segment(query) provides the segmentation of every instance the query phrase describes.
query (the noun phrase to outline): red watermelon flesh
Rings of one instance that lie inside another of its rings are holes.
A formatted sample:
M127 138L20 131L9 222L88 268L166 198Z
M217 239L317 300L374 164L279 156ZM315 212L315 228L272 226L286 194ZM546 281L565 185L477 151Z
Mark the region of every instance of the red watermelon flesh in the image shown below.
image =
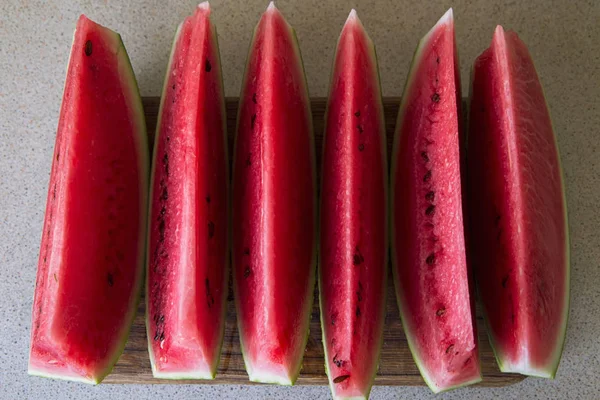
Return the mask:
M118 34L81 16L77 24L68 68L51 173L33 307L29 374L98 384L110 371L123 349L136 308L142 281L145 239L148 172L147 138L142 107L135 79L126 51Z
M559 157L546 102L532 59L525 45L514 32L506 32L498 25L490 47L476 60L473 73L469 137L469 202L472 213L471 227L474 264L490 337L501 371L553 378L557 370L565 337L569 296L568 232Z
M223 333L228 271L228 175L224 102L219 54L215 29L211 22L209 4L205 2L199 5L195 13L184 20L177 31L167 72L159 116L153 167L147 276L147 328L150 358L154 376L171 379L198 378L213 379L218 364Z
M426 383L435 393L481 381L473 303L469 287L469 275L466 258L462 200L460 130L460 86L452 10L449 10L421 41L415 55L404 92L399 113L392 165L392 249L393 269L398 302L404 329L414 358Z
M272 2L256 27L249 55L240 101L233 173L233 241L234 285L241 344L247 371L251 381L285 384L293 384L299 372L307 339L308 325L313 298L316 245L316 195L314 150L310 107L301 57L293 30Z
M326 122L322 174L319 277L321 316L327 370L333 398L368 398L372 383L377 370L383 330L387 263L387 168L385 148L385 128L378 70L374 46L353 9L339 38L333 70Z

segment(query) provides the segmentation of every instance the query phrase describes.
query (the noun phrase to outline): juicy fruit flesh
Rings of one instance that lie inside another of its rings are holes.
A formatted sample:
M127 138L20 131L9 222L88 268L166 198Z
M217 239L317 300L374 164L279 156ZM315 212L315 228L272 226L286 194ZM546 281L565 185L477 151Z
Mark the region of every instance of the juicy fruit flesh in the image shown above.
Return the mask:
M459 147L459 105L460 97L454 37L454 27L451 14L446 14L422 41L415 57L401 106L393 165L394 175L392 180L393 210L393 255L397 295L403 323L413 355L426 382L435 392L479 381L480 375L472 305L469 290L465 248L461 192L461 157Z
M137 88L125 51L118 35L82 16L78 22L69 65L52 169L33 309L32 341L29 367L30 373L96 383L104 377L122 349L139 292L145 223L145 196L147 167L145 130Z
M343 29L338 44L328 105L322 173L320 263L319 261L321 314L327 370L334 398L367 397L376 372L383 331L386 270L386 213L387 209L386 190L386 166L384 146L384 121L376 60L373 45L353 10Z
M148 319L147 324L149 347L154 376L165 378L213 378L217 368L224 325L225 298L227 290L227 205L227 165L225 139L223 94L221 85L220 64L215 32L209 19L210 11L205 2L197 9L196 13L183 22L176 36L163 96L154 165L148 267Z
M234 185L233 205L234 237L233 251L235 295L241 342L247 370L251 380L292 384L298 375L306 342L314 282L315 252L315 193L315 172L310 109L300 54L291 28L276 8L271 5L257 26L249 56L239 110L233 179Z
M491 45L476 61L473 80L469 142L470 178L470 198L473 215L472 225L474 258L478 281L493 346L502 370L542 376L553 376L557 368L564 337L568 297L567 234L560 165L548 112L540 83L527 48L514 32L504 32L499 26Z

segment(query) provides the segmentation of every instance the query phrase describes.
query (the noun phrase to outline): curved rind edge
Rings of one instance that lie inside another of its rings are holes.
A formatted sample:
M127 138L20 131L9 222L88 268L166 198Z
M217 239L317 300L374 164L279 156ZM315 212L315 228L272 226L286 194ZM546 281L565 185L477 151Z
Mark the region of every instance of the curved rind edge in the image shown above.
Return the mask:
M152 347L150 327L151 323L149 313L149 280L150 244L151 230L148 228L147 233L146 266L145 289L145 319L147 342L149 357L152 371L154 378L161 373L156 369L155 360L155 356ZM183 22L178 25L174 38L165 74L162 93L160 101L157 120L152 155L152 159L157 153L158 147L160 140L160 130L166 91L167 93L168 78L170 73L177 42L179 38ZM149 191L149 199L147 211L148 221L151 220L153 192L153 183L155 178L156 168L156 163L152 162L151 167Z
M147 138L144 112L137 82L132 66L120 34L108 28L93 21L82 15L82 17L88 20L104 32L106 40L114 40L117 48L117 67L119 78L124 94L129 94L128 103L133 106L130 117L136 121L137 136L134 132L134 138L138 139L137 145L140 165L141 187L141 210L146 209L148 202L147 188L148 184L148 164L149 160L147 148ZM135 318L141 295L144 271L146 242L142 239L139 244L137 275L135 281L132 295L128 309L128 314L119 333L120 338L113 349L113 356L108 359L104 369L93 378L88 379L75 375L63 375L50 373L34 367L31 362L31 357L28 361L28 375L79 382L96 385L100 383L112 370L123 352ZM140 237L145 237L144 233L147 225L147 219L142 212L140 220ZM67 67L68 72L71 61L72 53L71 51ZM73 46L78 29L76 27L73 37ZM65 79L65 89L69 80Z
M411 90L414 77L423 55L423 51L428 43L431 36L439 26L453 20L453 11L451 7L438 21L419 42L413 56L405 84L396 122L392 152L390 175L390 216L389 220L390 228L390 249L394 249L395 237L395 231L393 226L394 216L394 193L393 186L395 181L396 167L400 141L400 128L402 124L404 112L406 105L407 96L403 95ZM471 385L482 381L481 373L478 378L450 387L443 389L434 384L427 370L424 368L423 363L416 350L411 335L407 335L408 327L403 317L404 313L402 305L404 297L399 284L399 278L397 272L397 261L394 256L395 252L391 250L392 267L392 271L397 304L400 311L400 318L410 351L417 367L423 379L429 388L436 394L465 386Z
M487 312L484 307L483 317L490 344L499 368L501 372L508 373L518 373L523 375L550 379L554 379L558 369L566 341L566 335L570 310L570 239L566 195L564 175L560 155L557 137L554 129L552 126L552 134L558 161L558 165L561 181L562 197L562 201L564 209L565 233L565 260L566 264L565 291L564 317L561 323L562 328L561 343L557 345L553 352L553 355L547 368L514 366L506 360L501 351L491 330ZM531 55L528 51L530 57L544 96L544 105L548 111L550 117L550 112L543 87ZM502 26L498 25L495 30L494 36L500 31L505 41L505 32ZM470 88L472 90L474 74L474 69L475 63L471 68L471 83Z
M301 359L295 371L291 371L286 378L265 373L254 371L245 350L243 335L239 334L240 347L245 367L251 382L268 383L290 386L294 385L299 375L302 368L302 362L309 335L310 321L311 311L313 307L314 297L313 295L315 286L316 268L318 233L315 228L315 237L313 245L313 259L311 267L311 275L309 279L308 299L305 312L307 323L307 331L303 340L302 351L300 355ZM305 69L299 45L295 31L272 2L271 2L261 19L268 13L275 13L279 15L286 24L292 40L294 49L298 58L299 66L302 70L304 78L302 83L305 89L305 97L304 101L307 108L309 121L313 170L313 180L316 192L316 170L314 148L314 131ZM260 23L260 19L254 29L247 56L245 66L245 70L241 86L240 102L238 106L240 110L248 76L247 72ZM236 127L235 131L233 163L232 170L235 170L236 151L238 138L240 113L238 111L236 119ZM239 299L236 281L234 277L233 282L235 308L239 311ZM313 197L315 216L315 227L318 227L317 210L317 198L316 194ZM241 318L237 319L238 332L242 333ZM235 266L235 260L232 253L232 261ZM232 182L231 190L233 191L234 183Z
M340 40L348 23L356 23L368 46L371 51L371 58L375 74L374 79L376 79L379 93L378 97L380 108L381 136L381 152L385 176L384 195L386 211L386 219L390 215L389 208L389 197L387 181L388 176L388 167L386 145L385 119L384 112L382 95L380 74L377 55L375 46L364 26L359 18L355 9L352 9L345 23L339 36L330 71L330 77L329 96L331 96L332 83ZM331 394L334 399L342 399L353 400L368 399L379 368L379 364L381 352L383 345L383 329L381 330L382 336L376 351L376 363L375 370L368 385L368 389L363 396L345 397L337 396L334 390L334 385L328 361L329 357L327 347L323 341L325 371L328 381ZM385 300L387 293L387 283L389 259L389 225L386 221L385 226L386 231L384 237L386 243L383 280L383 291L382 295ZM324 327L321 279L318 279L320 321L322 337L325 338L326 333ZM381 312L381 323L384 324L385 316L385 302ZM326 122L329 109L329 101L327 101L324 118ZM325 143L326 130L323 131L323 143ZM324 154L324 145L321 153ZM320 221L320 214L317 220ZM324 192L320 189L320 193Z

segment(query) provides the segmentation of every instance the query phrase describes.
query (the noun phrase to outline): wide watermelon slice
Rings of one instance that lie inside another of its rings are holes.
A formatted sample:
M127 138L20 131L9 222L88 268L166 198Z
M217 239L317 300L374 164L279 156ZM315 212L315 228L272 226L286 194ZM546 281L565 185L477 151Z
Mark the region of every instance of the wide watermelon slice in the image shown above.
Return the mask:
M235 149L233 179L233 242L234 284L238 323L244 361L251 381L292 385L298 376L308 335L308 326L313 296L316 253L316 183L314 150L310 106L300 53L293 30L272 2L256 27L249 55L240 101Z
M460 131L460 86L452 10L449 10L420 42L415 54L400 106L393 153L391 186L392 222L392 252L394 279L402 322L413 357L425 381L435 393L481 381L473 302L469 286L469 276L466 257L462 199Z
M148 156L145 122L137 85L126 51L118 34L81 16L77 24L68 69L51 173L34 300L29 368L29 374L98 384L109 372L123 350L139 297L142 279L145 242L148 177Z
M334 62L326 121L322 172L319 279L321 316L327 373L334 398L368 398L372 383L376 373L382 340L387 268L387 168L385 147L385 126L375 49L355 11L352 10L341 33Z
M543 377L554 377L559 363L565 338L569 301L569 254L566 210L559 158L546 101L532 59L525 45L514 32L506 32L498 25L490 47L474 62L469 137L469 203L472 214L472 249L479 290L484 307L489 335L501 370Z
M147 327L149 350L154 377L173 379L197 378L210 379L214 378L219 359L224 326L228 271L228 172L224 102L219 54L216 31L210 20L210 5L206 2L199 5L195 13L184 20L177 31L167 71L157 126L152 178L149 242L147 269Z

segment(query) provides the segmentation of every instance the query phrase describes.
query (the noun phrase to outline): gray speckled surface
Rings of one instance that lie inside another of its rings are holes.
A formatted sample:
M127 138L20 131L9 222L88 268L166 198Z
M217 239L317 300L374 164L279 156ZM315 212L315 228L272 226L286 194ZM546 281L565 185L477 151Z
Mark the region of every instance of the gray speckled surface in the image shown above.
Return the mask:
M489 43L494 26L499 22L518 31L530 47L547 94L561 151L566 181L572 244L572 289L570 321L563 359L555 381L531 379L505 389L461 389L439 398L481 398L532 399L565 398L600 399L600 246L598 201L600 192L600 165L597 154L600 119L600 26L600 2L555 0L478 2L474 0L402 2L389 0L363 1L326 1L306 0L301 2L281 1L277 4L297 30L306 67L311 95L325 96L336 38L350 8L355 6L378 48L384 96L400 96L416 42L451 4L455 9L464 90L471 62ZM83 13L123 34L143 95L159 95L173 33L180 20L194 9L195 1L62 1L4 0L0 2L0 172L0 295L0 399L42 398L49 399L162 398L329 398L327 387L217 386L127 386L105 385L93 387L26 376L31 303L52 150L72 32L78 14ZM219 31L227 96L238 95L250 34L267 0L253 1L213 1L213 17ZM372 398L429 398L432 394L425 388L374 387Z

